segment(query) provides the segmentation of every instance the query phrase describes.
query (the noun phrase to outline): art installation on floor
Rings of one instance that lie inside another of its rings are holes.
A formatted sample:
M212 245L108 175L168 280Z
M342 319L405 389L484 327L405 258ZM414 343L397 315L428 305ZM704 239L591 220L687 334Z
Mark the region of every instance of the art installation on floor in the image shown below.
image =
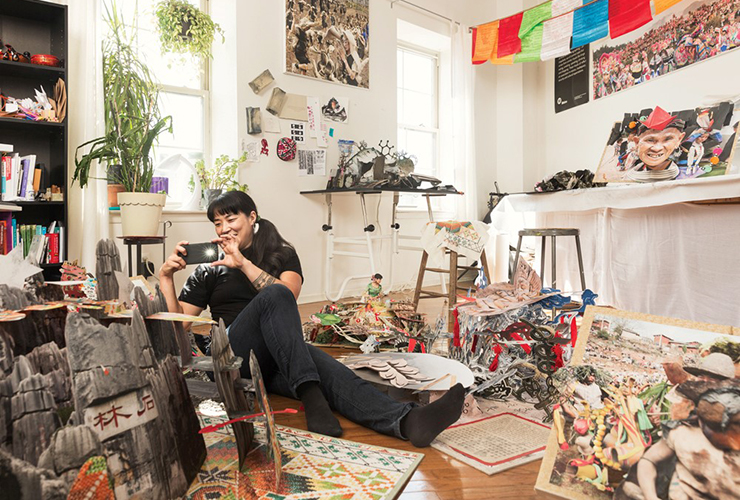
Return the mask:
M229 427L205 435L209 455L185 498L196 500L207 499L212 500L238 498L326 499L346 498L374 500L382 498L394 498L399 494L423 458L422 454L372 446L315 434L305 431L278 426L276 431L282 469L282 482L278 492L274 488L275 480L274 464L270 455L264 424L255 424L255 441L260 445L249 453L242 472L238 471L238 457L235 440ZM224 421L225 417L211 417L199 414L203 427Z
M576 499L613 499L737 498L740 485L740 384L735 363L740 347L737 328L706 324L590 306L586 312L571 366L561 369L555 374L554 383L559 395L554 411L554 424L536 485L536 490L559 498Z

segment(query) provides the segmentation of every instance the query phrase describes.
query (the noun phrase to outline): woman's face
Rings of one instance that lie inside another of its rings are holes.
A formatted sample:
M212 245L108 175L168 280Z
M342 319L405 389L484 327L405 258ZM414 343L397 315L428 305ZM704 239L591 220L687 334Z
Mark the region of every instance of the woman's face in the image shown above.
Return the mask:
M677 149L683 140L684 134L675 128L670 127L660 131L651 129L642 134L639 138L638 147L638 155L641 161L651 170L662 170L668 167L671 154Z
M246 248L251 245L254 232L253 226L256 219L256 215L254 211L248 216L241 212L234 214L216 215L214 219L214 225L216 233L219 237L228 236L233 236L238 242L240 250Z

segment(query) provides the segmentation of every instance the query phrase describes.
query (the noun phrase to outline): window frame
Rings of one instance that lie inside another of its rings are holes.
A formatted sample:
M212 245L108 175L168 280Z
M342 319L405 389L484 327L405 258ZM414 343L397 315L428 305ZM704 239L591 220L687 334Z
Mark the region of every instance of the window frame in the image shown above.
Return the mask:
M211 94L212 80L211 63L209 58L201 59L200 76L200 88L195 88L165 84L158 81L160 93L173 94L201 97L203 101L203 153L204 161L208 162L212 157L212 144L211 121L212 109ZM155 167L164 160L158 154L162 147L171 151L176 148L169 146L160 146L156 140L151 150L155 161ZM145 31L137 21L136 25L125 25L134 30L134 40L137 52L141 50L139 39L140 32ZM203 12L210 15L210 8L211 0L197 0L197 7ZM165 209L178 209L184 200L174 200L171 204L169 194ZM135 9L138 21L140 2L137 0Z
M402 123L398 117L400 113L396 112L397 130L396 142L399 143L401 132L422 132L432 134L434 143L433 155L434 159L433 171L429 174L439 178L440 171L441 145L439 121L441 100L440 99L440 90L441 52L422 47L403 40L396 40L396 54L402 51L430 58L434 60L434 75L432 89L433 105L433 126L427 127ZM412 194L401 194L398 207L399 212L428 212L426 200L423 196ZM408 90L399 85L401 75L396 76L396 94L401 90ZM432 207L437 211L439 203L436 197L432 201ZM415 197L417 203L411 204L408 200ZM396 67L398 71L398 61Z

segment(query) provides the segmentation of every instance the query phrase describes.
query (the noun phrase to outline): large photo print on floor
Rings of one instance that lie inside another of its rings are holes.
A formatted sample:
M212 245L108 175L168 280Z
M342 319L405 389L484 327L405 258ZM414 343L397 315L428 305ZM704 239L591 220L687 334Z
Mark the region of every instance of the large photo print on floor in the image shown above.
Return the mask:
M646 83L653 79L735 49L740 43L740 0L700 0L689 2L681 2L655 17L654 21L644 27L616 40L606 40L592 45L593 59L593 92L594 100Z
M365 88L369 88L370 57L369 44L369 0L286 0L286 72L341 84Z

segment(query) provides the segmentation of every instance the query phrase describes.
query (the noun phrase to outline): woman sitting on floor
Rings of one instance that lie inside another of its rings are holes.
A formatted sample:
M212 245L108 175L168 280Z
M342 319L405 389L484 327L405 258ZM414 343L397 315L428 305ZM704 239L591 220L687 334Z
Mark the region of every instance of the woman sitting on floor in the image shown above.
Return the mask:
M169 311L198 315L208 306L214 320L224 319L234 353L245 360L254 351L263 373L268 392L300 399L305 409L307 426L310 431L337 437L343 432L331 409L351 420L379 432L410 440L416 447L426 447L442 431L457 420L461 414L465 394L462 386L458 383L442 398L424 407L398 402L378 390L325 352L304 342L300 317L296 301L303 283L300 261L293 247L285 241L272 223L259 217L256 205L250 196L243 192L233 191L221 195L208 206L208 217L214 224L217 237L212 241L221 247L220 261L198 266L188 279L178 298L173 281L173 274L187 266L180 254L185 255L187 242L180 242L161 268L159 274L161 290L166 298ZM241 368L243 378L250 378L248 363Z

